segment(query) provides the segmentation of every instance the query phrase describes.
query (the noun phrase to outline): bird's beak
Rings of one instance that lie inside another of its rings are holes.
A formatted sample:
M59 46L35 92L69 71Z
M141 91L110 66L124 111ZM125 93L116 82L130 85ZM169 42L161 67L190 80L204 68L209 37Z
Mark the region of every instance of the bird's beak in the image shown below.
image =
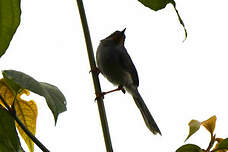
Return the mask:
M126 29L125 27L121 32L123 35Z

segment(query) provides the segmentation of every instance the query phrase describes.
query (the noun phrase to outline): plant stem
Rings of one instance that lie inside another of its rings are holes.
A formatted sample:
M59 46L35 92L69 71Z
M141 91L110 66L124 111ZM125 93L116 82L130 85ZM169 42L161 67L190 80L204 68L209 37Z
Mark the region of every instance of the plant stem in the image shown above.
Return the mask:
M98 75L95 71L94 73L94 69L96 69L96 65L95 61L94 56L91 39L90 36L88 25L84 8L82 0L77 0L77 3L80 16L83 29L84 33L85 40L86 42L87 50L90 66L92 73L92 75L95 91L96 94L101 94L101 89L99 80ZM111 152L113 151L112 146L109 130L106 114L104 105L103 100L100 96L98 99L97 97L97 103L99 111L101 123L103 131L104 138L107 152Z
M210 152L210 150L213 146L215 141L215 134L214 136L211 132L211 140L206 151L206 152Z
M36 145L44 152L49 152L49 150L35 137L24 125L17 116L15 110L10 107L1 95L0 93L0 98L3 103L7 109L7 110L9 113L15 120L21 128Z

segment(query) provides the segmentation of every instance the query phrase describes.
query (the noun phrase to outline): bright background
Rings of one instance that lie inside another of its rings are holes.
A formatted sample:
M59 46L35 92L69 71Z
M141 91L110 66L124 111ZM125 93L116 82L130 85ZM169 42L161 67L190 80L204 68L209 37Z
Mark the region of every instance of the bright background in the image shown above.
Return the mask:
M84 0L85 9L87 14L94 50L96 51L99 41L116 30L123 30L126 26L126 41L125 45L138 71L140 82L139 90L156 121L163 135L154 136L146 127L139 111L129 94L115 93L105 96L105 103L114 152L124 152L128 151L135 152L147 152L151 151L168 152L175 151L179 146L183 145L188 133L188 122L192 119L203 121L214 115L218 117L217 122L216 133L218 137L228 138L228 112L227 108L228 96L228 54L227 37L228 33L227 10L228 0L213 1L203 0L176 0L178 10L186 26L188 33L188 38L184 43L184 31L178 20L173 6L169 4L165 9L155 12L145 7L136 0L102 0L96 1ZM21 71L33 77L39 81L47 82L56 85L64 94L67 100L68 111L60 115L56 127L51 113L42 97L33 94L26 99L34 99L38 104L37 137L53 152L65 152L69 151L78 152L101 152L105 151L103 136L98 113L97 105L94 101L95 96L86 50L81 24L75 0L33 0L31 1L22 1L22 21L6 53L0 60L1 70L10 69ZM208 132L202 127L199 132L187 141L187 143L194 143L206 148L210 139ZM105 92L115 87L100 75L102 88ZM35 152L42 151L35 146Z

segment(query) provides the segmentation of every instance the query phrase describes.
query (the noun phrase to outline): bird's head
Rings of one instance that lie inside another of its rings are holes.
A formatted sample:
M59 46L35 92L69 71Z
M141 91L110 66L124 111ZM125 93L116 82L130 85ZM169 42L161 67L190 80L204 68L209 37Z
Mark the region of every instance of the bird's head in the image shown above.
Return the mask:
M125 38L125 34L124 33L126 29L126 27L124 30L120 31L116 31L107 37L103 40L102 41L104 41L105 40L106 42L106 40L111 41L112 41L116 44L120 45L124 45Z

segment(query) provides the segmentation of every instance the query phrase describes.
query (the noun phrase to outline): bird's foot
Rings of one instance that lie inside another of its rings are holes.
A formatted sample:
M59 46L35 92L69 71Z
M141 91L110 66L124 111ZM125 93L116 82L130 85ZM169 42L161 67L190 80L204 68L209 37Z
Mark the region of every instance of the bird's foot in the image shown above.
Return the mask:
M99 75L100 71L97 67L93 68L88 72L91 73L91 72L97 75Z
M96 95L96 97L94 101L97 101L99 98L104 99L104 95L107 93L103 92L100 92L102 93L95 93Z

